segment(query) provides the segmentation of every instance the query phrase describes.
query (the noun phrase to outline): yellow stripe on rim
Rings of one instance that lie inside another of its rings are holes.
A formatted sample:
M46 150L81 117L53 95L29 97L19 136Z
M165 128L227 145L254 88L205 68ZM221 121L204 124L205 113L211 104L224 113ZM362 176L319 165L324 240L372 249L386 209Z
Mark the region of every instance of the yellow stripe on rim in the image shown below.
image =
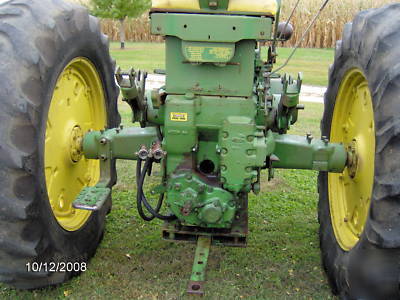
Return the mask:
M47 192L51 208L59 224L67 231L76 231L83 227L91 215L91 211L77 210L72 207L72 203L83 187L96 185L100 177L100 166L99 161L87 160L82 154L81 144L83 136L89 129L100 130L106 126L107 120L103 87L100 77L95 67L88 59L80 57L73 60L68 64L58 78L51 101L47 119L45 142L45 173Z
M371 200L375 168L375 126L372 99L367 79L359 69L355 68L347 72L340 86L336 101L331 128L331 141L335 143L343 143L356 154L356 163L353 168L346 168L342 174L328 174L328 190L332 225L337 241L343 250L349 251L356 245L364 229L368 217Z

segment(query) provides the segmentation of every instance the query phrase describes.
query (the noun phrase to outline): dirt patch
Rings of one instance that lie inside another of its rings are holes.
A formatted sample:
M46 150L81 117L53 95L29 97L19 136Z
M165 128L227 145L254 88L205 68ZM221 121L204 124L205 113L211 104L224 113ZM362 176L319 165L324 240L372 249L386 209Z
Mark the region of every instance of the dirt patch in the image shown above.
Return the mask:
M279 178L274 178L270 181L262 180L261 186L261 190L268 191L272 191L283 190L288 191L292 190L292 189L283 178L277 177Z

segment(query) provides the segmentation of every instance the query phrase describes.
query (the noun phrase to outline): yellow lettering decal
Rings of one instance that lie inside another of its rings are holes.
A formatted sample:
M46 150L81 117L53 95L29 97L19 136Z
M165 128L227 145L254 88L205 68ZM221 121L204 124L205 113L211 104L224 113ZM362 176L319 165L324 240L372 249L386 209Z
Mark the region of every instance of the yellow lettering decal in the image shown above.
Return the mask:
M172 121L183 122L187 122L188 120L188 114L186 113L171 112L170 115L170 120Z

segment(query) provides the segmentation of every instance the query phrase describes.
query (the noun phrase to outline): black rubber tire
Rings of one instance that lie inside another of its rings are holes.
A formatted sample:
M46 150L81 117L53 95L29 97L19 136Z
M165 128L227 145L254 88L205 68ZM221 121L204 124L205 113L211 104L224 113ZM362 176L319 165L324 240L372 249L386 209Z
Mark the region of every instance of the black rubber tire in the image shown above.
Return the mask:
M106 214L110 207L111 201L98 212L93 213L85 225L76 232L67 232L57 223L49 204L43 170L44 161L43 154L47 114L57 78L67 64L76 57L86 57L94 64L101 77L105 93L109 127L116 127L120 121L117 106L118 89L113 78L115 65L109 56L109 45L107 37L101 33L98 20L88 14L86 8L58 0L12 0L0 4L0 168L0 280L18 288L27 289L39 288L64 282L80 272L48 272L43 268L38 272L28 272L26 264L30 262L87 262L94 254L103 234ZM116 179L114 163L113 170L113 184Z
M393 4L377 9L373 9L359 13L353 22L345 26L342 40L337 43L335 59L329 75L329 85L325 98L325 111L321 125L322 135L329 137L334 108L339 86L344 75L349 69L356 67L362 70L369 84L373 103L376 134L375 175L370 211L365 228L357 245L349 251L343 251L337 242L332 227L328 195L328 182L326 173L319 173L319 196L320 245L323 265L334 293L339 295L341 299L387 300L400 298L399 286L400 272L400 120L400 64L399 60L400 46L400 4Z

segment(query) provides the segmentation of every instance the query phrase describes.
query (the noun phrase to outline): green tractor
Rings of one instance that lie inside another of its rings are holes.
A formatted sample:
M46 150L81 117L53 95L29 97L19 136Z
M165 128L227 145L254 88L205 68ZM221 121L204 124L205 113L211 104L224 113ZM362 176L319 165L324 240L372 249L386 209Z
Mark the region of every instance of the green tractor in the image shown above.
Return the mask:
M100 32L98 20L80 6L58 0L9 0L0 4L0 168L0 280L20 289L34 289L62 283L83 271L102 239L106 214L111 211L111 189L117 180L115 163L117 159L136 160L137 208L143 220L163 219L162 235L165 240L198 243L188 292L202 295L210 245L247 246L248 193L260 191L260 173L265 169L271 179L276 168L315 170L319 172L319 214L322 261L333 291L343 299L400 299L400 166L396 158L400 153L400 121L395 118L400 110L399 20L400 3L359 13L353 23L346 25L342 41L337 43L335 61L330 71L320 140L309 135L295 136L286 133L298 118L298 111L305 108L298 103L303 78L278 74L275 68L277 43L287 40L291 34L291 25L279 23L280 0L187 0L154 1L150 14L152 33L166 38L166 83L162 88L146 89L147 73L138 70L120 71L110 57L108 39ZM156 206L146 197L143 186L146 178L156 164L162 169L162 181L151 191L159 200ZM141 126L121 128L117 105L119 91L132 109L132 121ZM267 60L260 59L261 44L269 47Z

